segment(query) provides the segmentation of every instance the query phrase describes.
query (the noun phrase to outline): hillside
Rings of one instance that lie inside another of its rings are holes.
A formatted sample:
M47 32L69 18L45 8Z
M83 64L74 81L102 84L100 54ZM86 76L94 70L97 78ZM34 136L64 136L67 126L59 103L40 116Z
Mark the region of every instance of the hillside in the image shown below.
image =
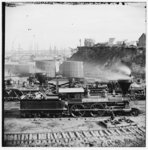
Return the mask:
M104 79L110 79L127 78L130 73L136 77L145 78L145 49L139 49L131 47L132 48L124 47L112 47L101 46L97 47L78 47L78 51L71 56L70 60L75 61L83 61L84 63L84 73L86 77L96 77Z

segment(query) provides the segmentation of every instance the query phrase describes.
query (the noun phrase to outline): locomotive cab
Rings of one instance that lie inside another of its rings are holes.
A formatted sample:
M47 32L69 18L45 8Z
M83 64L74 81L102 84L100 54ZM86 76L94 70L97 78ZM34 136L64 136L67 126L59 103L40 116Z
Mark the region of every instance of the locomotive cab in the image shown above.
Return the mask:
M82 88L59 88L59 94L62 100L70 102L82 102L82 98L84 97L84 89Z

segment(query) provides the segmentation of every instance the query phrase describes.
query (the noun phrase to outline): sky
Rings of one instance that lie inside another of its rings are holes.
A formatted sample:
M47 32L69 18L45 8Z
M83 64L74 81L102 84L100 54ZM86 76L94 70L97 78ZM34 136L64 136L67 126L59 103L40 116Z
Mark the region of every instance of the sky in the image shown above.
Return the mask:
M52 5L48 4L39 4L41 5L29 4L22 5L15 7L6 7L5 26L6 34L5 43L6 47L6 51L20 48L24 50L35 50L33 49L43 50L41 49L47 50L55 47L60 50L71 48L75 48L80 45L80 38L82 46L85 38L90 38L94 39L96 43L108 41L109 38L113 37L117 40L123 40L128 39L128 41L137 41L141 34L146 32L146 12L145 3L134 3L132 4L128 3L124 5L110 5L106 4L102 5L62 5L56 4Z

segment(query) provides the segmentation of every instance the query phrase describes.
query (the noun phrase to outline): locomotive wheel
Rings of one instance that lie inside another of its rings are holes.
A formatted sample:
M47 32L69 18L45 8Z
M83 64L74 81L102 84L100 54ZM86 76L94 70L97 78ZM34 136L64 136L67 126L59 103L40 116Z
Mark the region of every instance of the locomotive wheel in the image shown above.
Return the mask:
M48 118L52 117L51 116L50 113L47 113L46 116Z
M74 117L83 117L85 115L85 111L82 110L83 108L84 110L84 106L83 105L75 104L76 105L72 105L70 109L70 115ZM80 109L81 109L81 110L80 110Z
M26 114L21 112L21 118L25 118L26 116Z
M133 108L130 113L131 116L138 116L139 114L139 113L138 109Z
M91 110L92 108L94 111L91 111L90 114L93 118L94 117L103 116L105 112L104 110L96 110L96 112L95 109L104 109L103 105L99 104L92 104L91 106Z

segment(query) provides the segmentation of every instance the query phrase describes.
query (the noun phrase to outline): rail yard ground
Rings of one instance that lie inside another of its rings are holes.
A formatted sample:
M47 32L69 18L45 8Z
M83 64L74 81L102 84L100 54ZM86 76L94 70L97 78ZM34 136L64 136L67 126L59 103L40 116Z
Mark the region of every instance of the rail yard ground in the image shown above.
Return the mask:
M74 118L69 117L57 118L19 118L19 102L4 102L4 132L5 146L50 146L54 147L61 146L74 147L72 146L81 147L79 146L86 147L86 146L93 147L97 146L102 147L127 147L131 146L138 147L144 147L146 141L145 137L146 129L146 110L145 105L146 107L146 101L138 100L140 101L132 101L131 104L132 107L136 107L140 110L140 114L136 117L130 116L124 116L133 121L134 121L134 125L116 127L112 128L105 128L100 126L99 122L110 118L109 116L93 118L92 117ZM116 116L116 119L125 117L123 116Z

